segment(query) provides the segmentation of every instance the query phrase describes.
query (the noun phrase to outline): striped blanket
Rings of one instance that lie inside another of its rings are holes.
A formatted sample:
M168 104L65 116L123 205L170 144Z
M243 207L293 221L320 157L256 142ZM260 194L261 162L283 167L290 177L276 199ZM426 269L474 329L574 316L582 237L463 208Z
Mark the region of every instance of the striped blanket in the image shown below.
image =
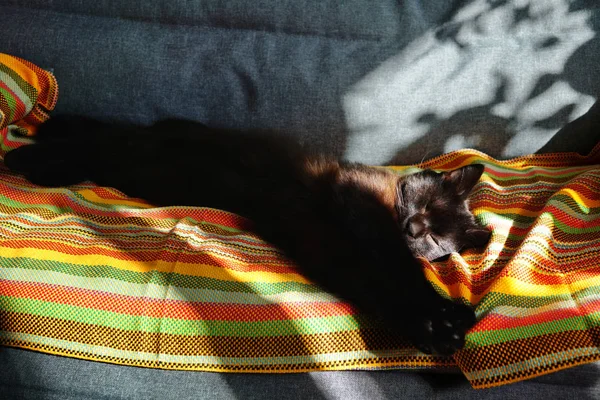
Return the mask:
M251 232L251 222L225 211L206 208L176 207L158 208L114 190L89 183L59 189L39 188L0 166L0 344L85 359L145 367L226 372L289 372L350 369L460 369L475 387L482 388L517 381L600 358L600 146L587 157L570 154L537 155L500 162L474 150L458 151L426 162L421 167L445 170L473 163L484 163L486 171L471 196L471 206L479 221L493 229L492 239L486 250L468 250L440 263L422 263L427 277L440 292L475 305L479 321L466 337L466 347L451 358L421 354L401 339L372 326L350 307L306 280L284 256ZM11 149L27 141L14 129L2 129L2 150ZM391 168L403 174L416 168Z
M6 130L9 126L23 135L34 135L35 127L48 118L48 111L54 109L58 95L58 87L55 77L50 73L25 60L5 54L0 53L0 132Z
M475 388L490 387L520 380L600 359L600 165L600 143L587 158L574 154L555 154L528 156L501 162L471 150L458 151L430 161L424 167L448 169L473 162L483 162L486 166L485 174L470 198L471 206L478 219L493 230L492 240L484 253L466 253L454 256L446 263L425 266L426 275L434 284L452 297L465 298L476 307L478 322L468 334L465 348L454 357L457 364Z

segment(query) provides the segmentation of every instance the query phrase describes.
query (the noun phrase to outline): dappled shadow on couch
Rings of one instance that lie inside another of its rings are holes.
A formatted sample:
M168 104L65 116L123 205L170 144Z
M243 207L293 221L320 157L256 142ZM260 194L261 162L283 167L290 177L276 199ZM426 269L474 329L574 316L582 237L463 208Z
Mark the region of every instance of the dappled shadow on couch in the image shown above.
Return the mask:
M369 163L404 164L413 163L460 148L473 147L499 159L537 152L567 123L586 112L596 98L599 84L593 72L600 52L597 35L600 18L600 9L594 1L571 2L560 0L550 2L473 0L462 4L447 22L428 31L355 84L344 96L344 108L349 129L346 157L367 159ZM559 150L590 151L593 140L588 138L584 147L576 136L562 141Z
M516 134L513 130L514 118L494 115L492 109L506 101L506 93L508 82L506 78L501 76L497 78L498 84L494 97L490 103L476 106L460 110L445 119L432 112L419 115L417 122L421 125L429 126L425 134L398 152L387 164L394 165L403 165L420 153L422 154L421 160L426 160L440 155L453 149L474 148L488 154L493 154L497 152L498 140L487 140L488 137L502 137L508 141Z

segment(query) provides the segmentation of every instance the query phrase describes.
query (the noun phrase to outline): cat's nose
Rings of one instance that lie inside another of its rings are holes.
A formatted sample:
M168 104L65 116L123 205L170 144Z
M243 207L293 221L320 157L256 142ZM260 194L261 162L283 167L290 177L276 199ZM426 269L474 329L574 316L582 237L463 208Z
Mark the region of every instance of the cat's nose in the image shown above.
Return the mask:
M408 234L413 238L417 238L424 235L427 232L428 226L426 218L422 215L418 214L409 219L407 225Z

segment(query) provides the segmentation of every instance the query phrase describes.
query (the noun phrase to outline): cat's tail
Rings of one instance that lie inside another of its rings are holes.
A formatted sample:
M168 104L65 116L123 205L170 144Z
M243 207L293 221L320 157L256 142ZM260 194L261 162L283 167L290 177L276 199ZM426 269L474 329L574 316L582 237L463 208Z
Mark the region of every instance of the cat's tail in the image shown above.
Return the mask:
M73 142L85 138L89 139L110 131L107 124L92 118L82 116L63 114L65 115L57 115L52 117L38 127L35 137L36 142L61 141Z
M85 118L77 117L62 116L51 118L39 127L34 144L22 146L7 153L4 157L4 163L10 170L22 174L33 183L44 186L65 186L78 183L88 178L81 146L86 142L80 138L100 130L102 124L96 121Z
M43 186L65 186L78 183L87 179L85 170L80 163L74 160L68 149L66 149L53 143L36 143L18 148L7 153L4 158L5 165L12 171L22 174L30 181L35 184Z

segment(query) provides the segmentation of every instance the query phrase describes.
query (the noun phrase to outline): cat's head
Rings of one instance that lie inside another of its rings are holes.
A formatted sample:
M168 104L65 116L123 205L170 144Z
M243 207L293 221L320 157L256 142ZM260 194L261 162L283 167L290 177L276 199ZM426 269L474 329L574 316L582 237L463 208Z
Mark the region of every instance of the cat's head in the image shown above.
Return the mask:
M441 258L466 248L481 247L486 245L490 237L490 231L477 223L469 209L467 197L483 173L484 167L480 165L470 165L451 171L438 173L434 171L427 170L407 176L399 180L397 188L396 210L399 224L407 243L414 255L423 257L430 261Z

